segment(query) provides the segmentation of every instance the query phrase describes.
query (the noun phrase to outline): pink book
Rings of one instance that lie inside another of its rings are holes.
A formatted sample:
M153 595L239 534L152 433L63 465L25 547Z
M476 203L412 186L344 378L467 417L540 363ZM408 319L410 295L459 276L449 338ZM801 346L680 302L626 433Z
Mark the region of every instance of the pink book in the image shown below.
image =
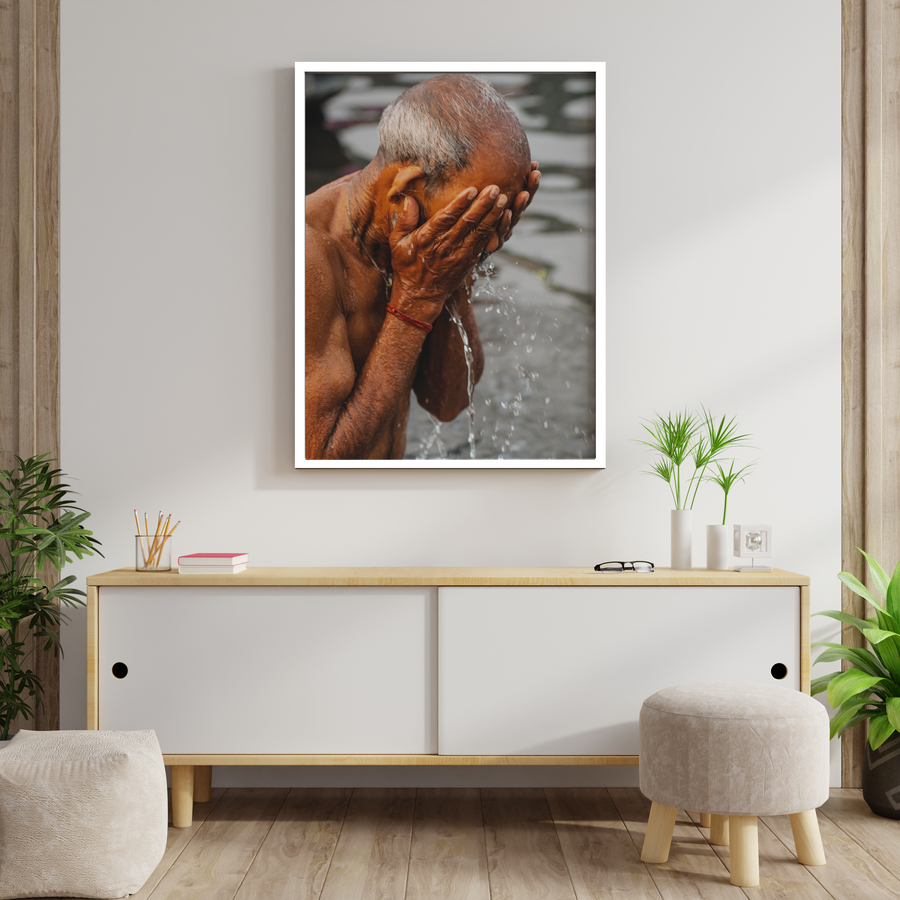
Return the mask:
M249 563L249 553L195 553L178 557L178 566L185 566L196 565L201 566L231 566Z

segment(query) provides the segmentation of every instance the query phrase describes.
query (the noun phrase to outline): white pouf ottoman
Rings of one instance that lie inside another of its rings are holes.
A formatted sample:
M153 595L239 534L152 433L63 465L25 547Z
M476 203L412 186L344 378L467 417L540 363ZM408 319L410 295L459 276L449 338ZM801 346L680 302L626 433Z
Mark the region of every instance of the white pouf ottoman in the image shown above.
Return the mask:
M0 900L29 897L122 898L140 889L163 857L167 838L167 793L164 763L154 731L125 732L96 731L19 732L0 752Z
M712 683L683 685L662 690L644 701L640 715L639 789L653 802L641 859L659 864L667 860L678 808L712 814L711 842L730 844L731 882L742 887L759 884L757 816L789 815L799 861L808 866L825 864L815 809L829 798L829 723L826 708L806 694L787 688L756 684Z

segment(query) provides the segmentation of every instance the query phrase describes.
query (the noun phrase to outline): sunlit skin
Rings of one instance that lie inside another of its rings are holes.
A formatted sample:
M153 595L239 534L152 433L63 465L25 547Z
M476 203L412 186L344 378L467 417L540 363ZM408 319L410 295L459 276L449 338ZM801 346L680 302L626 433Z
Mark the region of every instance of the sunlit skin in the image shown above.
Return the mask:
M507 148L515 145L501 124L474 153L470 166L439 186L429 184L425 173L416 166L374 159L364 170L331 183L306 198L306 459L403 459L412 391L423 408L444 422L451 420L468 406L467 367L461 338L447 308L455 304L474 352L476 381L484 368L483 354L469 296L474 268L482 254L502 248L538 188L541 173L526 151L512 155ZM372 261L394 278L389 302L408 316L433 326L430 333L385 312L388 301L384 278ZM354 234L348 215L347 200L359 239Z

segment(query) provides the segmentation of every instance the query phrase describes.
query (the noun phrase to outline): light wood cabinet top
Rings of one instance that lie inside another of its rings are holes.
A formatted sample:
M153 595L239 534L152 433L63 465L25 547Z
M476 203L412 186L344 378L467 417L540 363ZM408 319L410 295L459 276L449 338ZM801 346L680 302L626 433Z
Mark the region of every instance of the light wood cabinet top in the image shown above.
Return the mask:
M658 567L654 573L600 574L586 567L250 567L240 573L223 575L178 574L177 569L167 572L138 572L133 568L122 568L87 577L88 586L280 586L407 586L414 585L437 586L545 586L560 585L583 586L611 585L618 586L810 586L810 577L779 569L765 574L701 569L679 570Z

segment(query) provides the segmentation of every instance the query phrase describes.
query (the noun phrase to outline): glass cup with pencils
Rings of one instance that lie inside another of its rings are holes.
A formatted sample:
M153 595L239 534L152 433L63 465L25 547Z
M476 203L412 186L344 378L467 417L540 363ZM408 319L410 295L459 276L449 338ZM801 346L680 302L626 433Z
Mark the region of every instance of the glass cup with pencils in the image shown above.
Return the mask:
M180 523L180 519L173 527L170 514L165 518L160 510L155 530L151 531L151 526L146 511L144 515L144 530L142 534L136 508L134 514L137 531L135 538L135 567L137 571L168 571L172 569L172 536Z

